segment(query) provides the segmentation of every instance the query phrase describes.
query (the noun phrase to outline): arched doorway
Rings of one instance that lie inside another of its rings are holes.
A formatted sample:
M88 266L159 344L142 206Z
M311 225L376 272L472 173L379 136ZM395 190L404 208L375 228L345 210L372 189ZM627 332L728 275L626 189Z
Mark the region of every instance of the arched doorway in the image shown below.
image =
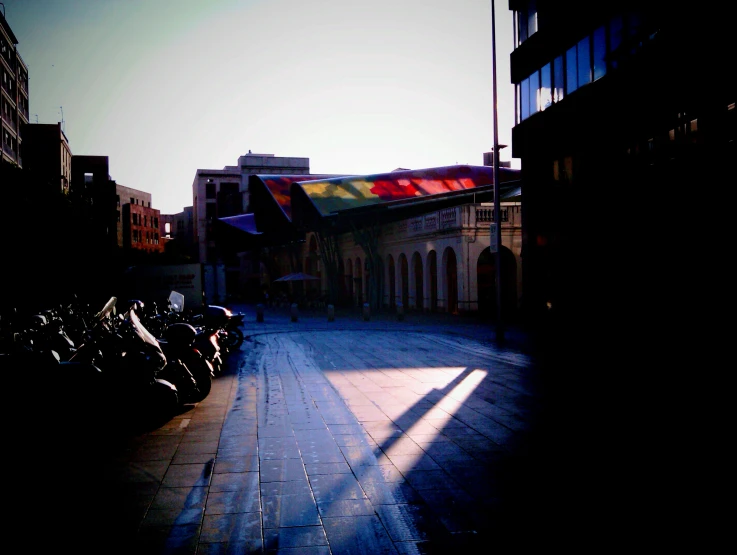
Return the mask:
M452 314L458 314L458 290L457 261L455 251L449 247L444 251L445 283L445 296L447 300L447 311Z
M345 269L344 263L342 259L338 259L338 282L337 286L339 290L336 293L336 298L335 300L336 304L343 305L348 297L347 291Z
M423 311L424 295L424 291L423 284L424 280L423 269L423 262L419 253L415 252L412 257L414 280L415 304L414 308L419 311Z
M363 273L361 259L356 257L355 263L354 286L354 291L355 295L354 302L355 306L360 306L363 302Z
M380 256L376 256L376 266L375 270L376 274L376 283L377 291L376 296L377 308L381 309L386 307L385 300L385 274L383 261Z
M485 249L480 253L477 264L477 274L478 312L479 316L485 319L496 319L496 267L495 263L497 255L491 254L489 247Z
M351 259L348 259L346 262L345 284L346 296L345 301L347 306L350 306L352 304L354 291L353 284L353 264Z
M406 310L409 306L409 288L408 263L406 255L402 253L399 257L400 272L401 286L401 301Z
M393 310L396 306L396 283L395 266L394 259L390 254L388 257L388 275L389 297L389 308Z
M308 254L305 263L305 273L321 278L321 274L319 260L319 256L317 250L317 242L315 237L313 234L310 238ZM319 280L310 280L306 282L306 296L308 300L319 298L321 283L321 279Z
M436 251L432 250L428 255L429 289L429 310L433 312L437 311L438 299L437 289L438 287L437 264L437 256Z
M496 269L497 255L491 253L488 247L479 256L477 267L478 302L480 316L492 320L496 320L498 316L497 302ZM502 308L501 315L504 320L512 320L516 318L517 302L517 291L516 262L513 254L508 248L503 246L501 252L501 280Z

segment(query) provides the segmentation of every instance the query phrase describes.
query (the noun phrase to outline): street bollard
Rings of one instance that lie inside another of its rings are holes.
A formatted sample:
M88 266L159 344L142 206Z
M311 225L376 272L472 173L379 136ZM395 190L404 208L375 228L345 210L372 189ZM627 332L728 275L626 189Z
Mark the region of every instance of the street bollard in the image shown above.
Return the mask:
M363 306L363 312L362 310L363 316L363 320L365 321L369 321L370 319L370 307L369 303L364 303Z
M397 319L400 321L404 320L404 310L403 303L401 302L397 302L396 309Z
M333 322L335 318L335 312L334 305L332 304L328 304L327 307L328 322Z
M291 321L293 322L297 322L298 320L298 304L294 302L291 306Z
M257 322L264 322L264 305L262 304L257 304L256 310L257 316Z

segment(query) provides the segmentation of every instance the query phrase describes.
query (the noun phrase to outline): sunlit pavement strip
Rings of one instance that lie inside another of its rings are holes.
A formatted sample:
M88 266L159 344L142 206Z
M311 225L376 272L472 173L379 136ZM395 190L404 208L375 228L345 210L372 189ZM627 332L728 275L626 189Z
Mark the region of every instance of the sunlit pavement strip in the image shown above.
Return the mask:
M473 342L453 339L464 348L455 350L444 338L424 335L362 334L356 331L260 335L248 363L241 369L237 395L225 424L211 491L229 477L235 491L243 484L254 485L241 476L250 472L218 474L219 465L258 454L260 488L249 490L252 503L247 507L241 497L220 503L222 514L208 514L212 503L208 500L198 552L224 552L226 547L258 551L263 532L263 549L308 548L310 553L425 553L432 546L472 547L487 527L496 496L494 478L489 472L489 463L504 455L525 427L525 417L532 398L514 369L475 351ZM257 422L256 436L237 432L242 425L253 433L254 418Z
M122 551L148 553L288 553L385 553L472 552L489 546L489 539L499 533L500 483L505 479L503 473L535 418L536 397L521 354L508 355L471 339L428 333L398 333L390 328L384 331L340 330L332 329L256 334L230 362L238 368L215 380L209 397L159 429L135 439L106 469L119 491L109 489L97 510L120 513L115 521L100 528L100 535L115 538ZM140 521L133 545L126 541L126 527ZM125 512L119 507L121 495L132 498Z

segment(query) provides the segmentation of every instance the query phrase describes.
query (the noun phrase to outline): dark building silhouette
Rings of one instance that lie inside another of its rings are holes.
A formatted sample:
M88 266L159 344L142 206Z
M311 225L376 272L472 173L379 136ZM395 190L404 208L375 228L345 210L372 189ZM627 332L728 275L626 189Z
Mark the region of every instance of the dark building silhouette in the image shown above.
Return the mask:
M5 18L4 13L0 12L0 161L14 163L22 167L22 126L28 123L29 109L28 69L17 50L18 41Z
M34 182L44 187L45 191L51 193L68 193L71 179L71 162L72 154L68 139L63 131L61 123L55 124L24 124L23 129L23 169L28 171L33 177Z
M694 510L712 506L693 489L675 491L668 477L699 474L681 444L708 410L701 405L710 395L712 359L709 335L721 302L716 268L724 257L722 203L708 216L700 200L718 195L735 180L735 93L733 32L734 5L680 7L665 2L509 0L514 13L517 44L510 58L511 78L517 90L517 119L512 136L512 157L521 159L523 222L523 292L527 319L547 346L544 372L549 402L539 443L530 448L539 455L523 475L531 484L525 508L534 507L538 518L527 527L543 531L547 544L571 546L595 538L623 546L634 539L659 546L693 539ZM557 515L557 501L576 509Z
M735 80L727 77L728 33L714 29L712 15L677 10L662 3L610 1L592 3L577 1L552 2L513 0L508 5L514 11L518 44L511 56L511 76L517 90L518 112L513 134L513 156L521 160L525 234L523 249L525 303L532 317L556 314L577 325L579 317L608 311L611 318L641 319L645 315L661 320L663 312L688 303L683 287L688 285L684 246L694 244L693 223L689 206L697 192L735 174Z
M84 207L84 213L89 229L89 246L109 252L115 250L118 245L117 220L117 201L116 182L109 177L109 160L107 156L91 156L73 155L71 167L71 184L70 193L75 202Z

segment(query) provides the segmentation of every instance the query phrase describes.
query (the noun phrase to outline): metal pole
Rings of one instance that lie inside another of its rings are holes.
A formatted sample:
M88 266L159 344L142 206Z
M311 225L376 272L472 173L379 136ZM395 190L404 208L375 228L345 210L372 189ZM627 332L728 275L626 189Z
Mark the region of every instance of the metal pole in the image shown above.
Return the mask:
M497 342L504 342L504 329L502 319L502 275L501 268L502 252L500 206L499 160L497 102L497 77L495 23L495 1L491 0L492 32L492 59L493 81L493 169L494 195L494 221L496 225L496 301L497 307L496 338Z

